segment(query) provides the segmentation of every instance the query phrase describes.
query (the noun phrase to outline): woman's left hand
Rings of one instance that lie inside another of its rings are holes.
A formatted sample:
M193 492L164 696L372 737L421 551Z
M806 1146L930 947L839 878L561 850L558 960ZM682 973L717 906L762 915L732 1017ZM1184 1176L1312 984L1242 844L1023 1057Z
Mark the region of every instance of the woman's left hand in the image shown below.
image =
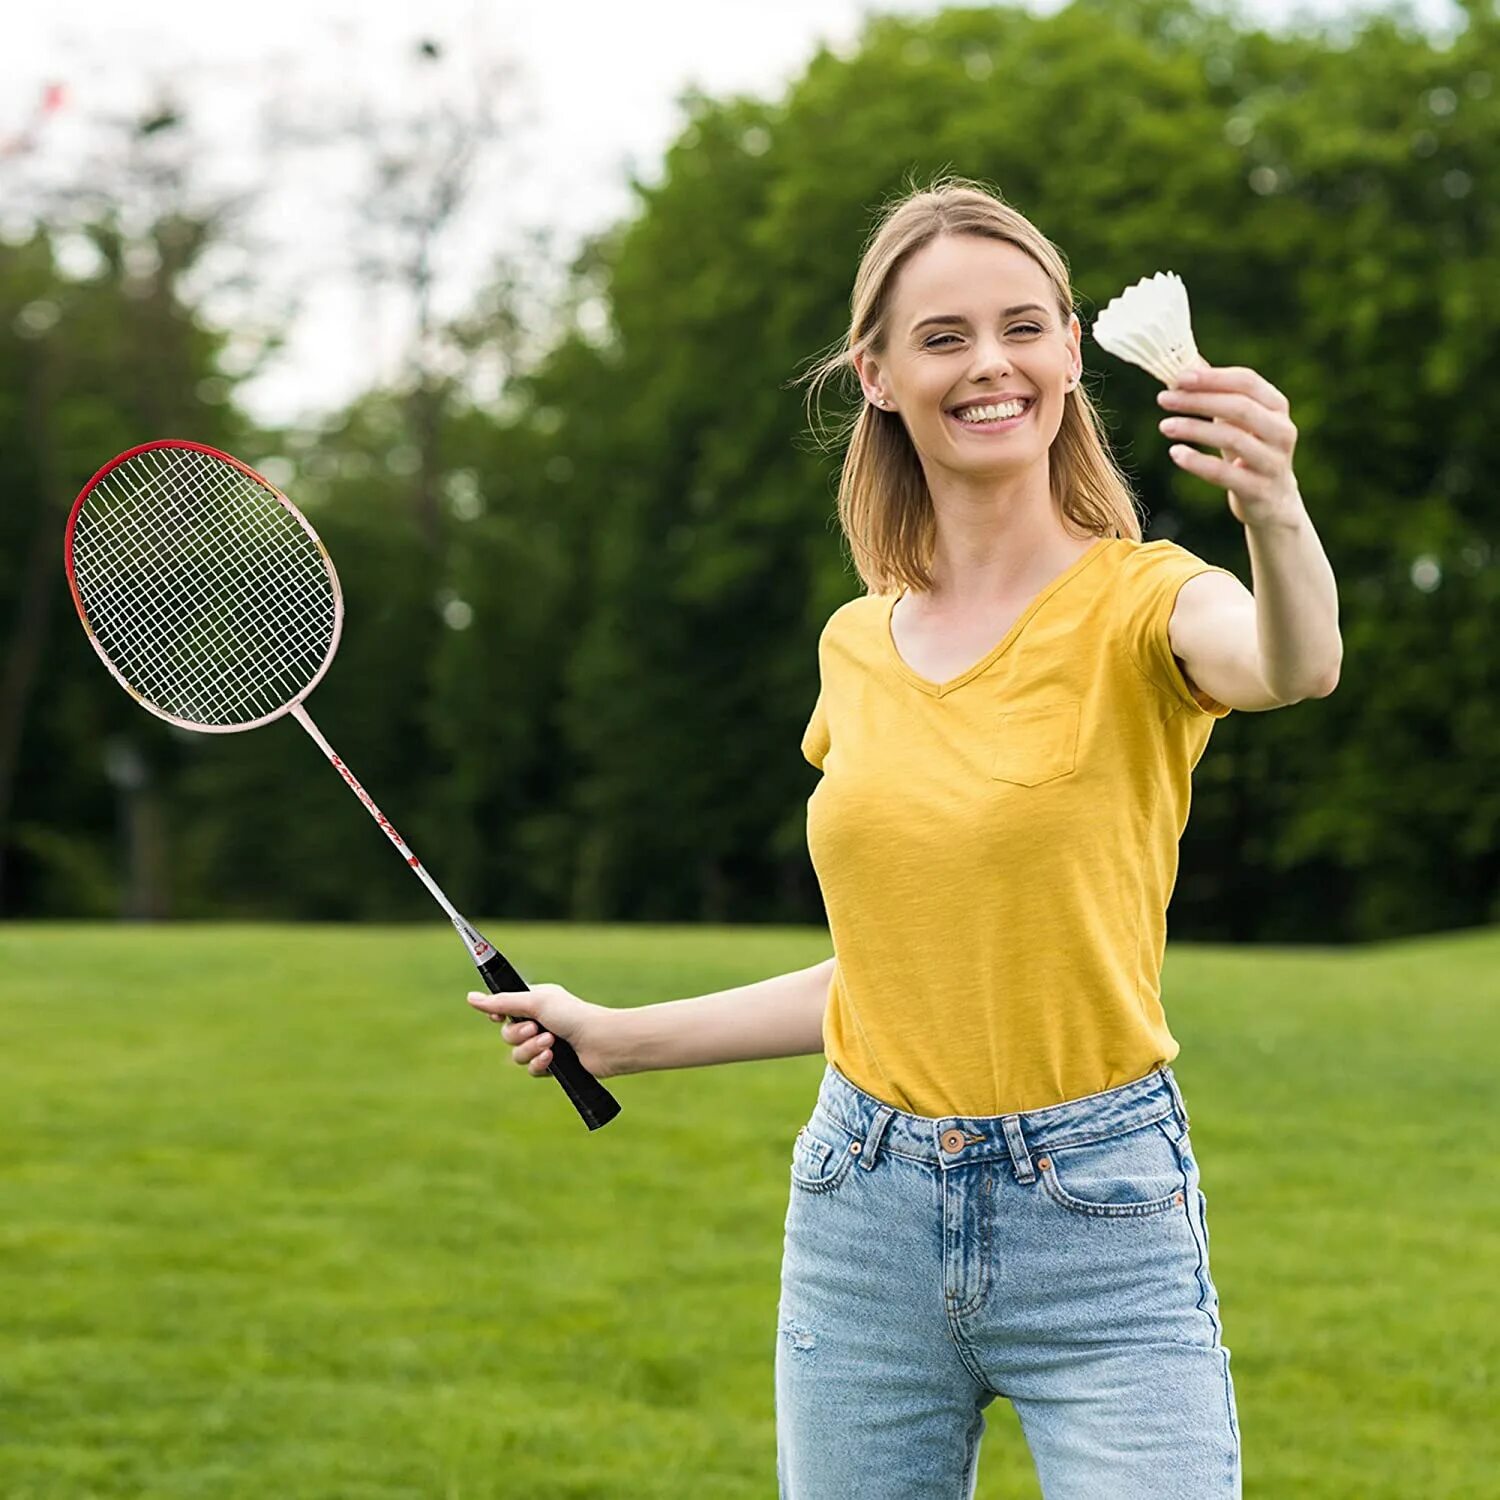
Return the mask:
M1200 413L1209 421L1185 415L1168 416L1159 423L1161 431L1170 437L1217 445L1222 457L1215 458L1183 443L1169 449L1171 457L1183 468L1227 489L1230 510L1245 525L1273 524L1294 518L1304 506L1291 464L1298 431L1290 417L1288 399L1254 370L1244 367L1215 367L1204 365L1185 370L1174 386L1159 393L1158 403L1175 413Z

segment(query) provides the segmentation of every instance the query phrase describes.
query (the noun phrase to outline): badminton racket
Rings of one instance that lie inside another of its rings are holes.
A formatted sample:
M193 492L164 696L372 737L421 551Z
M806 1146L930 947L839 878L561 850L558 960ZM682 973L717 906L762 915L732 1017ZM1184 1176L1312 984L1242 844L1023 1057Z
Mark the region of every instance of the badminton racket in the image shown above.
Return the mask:
M529 989L514 968L455 907L314 724L303 703L329 667L340 638L344 606L337 575L326 548L302 513L263 476L228 454L191 441L163 440L132 448L105 464L78 495L66 524L65 565L74 603L92 645L115 679L148 711L182 728L209 733L248 731L289 713L310 736L450 919L491 994ZM582 1066L567 1040L554 1036L550 1069L590 1130L605 1125L619 1113L618 1101Z

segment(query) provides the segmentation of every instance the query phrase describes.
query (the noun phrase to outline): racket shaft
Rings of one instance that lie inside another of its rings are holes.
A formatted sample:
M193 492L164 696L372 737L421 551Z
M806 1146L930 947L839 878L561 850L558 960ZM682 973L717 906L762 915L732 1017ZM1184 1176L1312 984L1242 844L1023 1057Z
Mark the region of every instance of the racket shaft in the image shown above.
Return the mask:
M322 735L300 702L292 706L291 713L297 719L452 921L491 993L510 993L530 990L516 970L451 904L437 884L339 756ZM619 1113L620 1106L606 1088L583 1067L570 1043L554 1033L551 1065L547 1070L558 1082L590 1130L601 1128Z

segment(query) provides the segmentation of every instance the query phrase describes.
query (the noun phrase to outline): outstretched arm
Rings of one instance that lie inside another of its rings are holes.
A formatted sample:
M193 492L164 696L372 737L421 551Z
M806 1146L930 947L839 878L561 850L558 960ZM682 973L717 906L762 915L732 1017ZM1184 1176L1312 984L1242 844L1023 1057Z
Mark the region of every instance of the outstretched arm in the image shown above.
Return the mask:
M1330 694L1337 684L1342 657L1336 579L1303 502L1290 462L1297 434L1286 397L1254 371L1243 367L1205 368L1187 372L1157 398L1169 411L1202 413L1209 421L1176 415L1160 422L1165 434L1219 445L1219 459L1179 443L1169 452L1180 466L1228 490L1230 510L1245 527L1253 577L1253 593L1222 573L1199 575L1182 585L1169 627L1172 648L1194 685L1233 708L1262 709Z

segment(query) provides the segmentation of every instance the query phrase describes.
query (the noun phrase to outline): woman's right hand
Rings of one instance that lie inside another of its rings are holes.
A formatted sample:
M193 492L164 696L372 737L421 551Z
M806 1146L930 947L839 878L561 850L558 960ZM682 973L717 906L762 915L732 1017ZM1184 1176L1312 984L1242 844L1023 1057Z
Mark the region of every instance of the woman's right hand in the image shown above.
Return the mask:
M573 1048L581 1064L596 1080L611 1077L622 1071L616 1053L619 1011L584 1001L559 985L543 983L524 991L492 994L468 992L468 1004L501 1025L501 1039L513 1046L512 1061L536 1077L548 1076L554 1035L563 1037Z

